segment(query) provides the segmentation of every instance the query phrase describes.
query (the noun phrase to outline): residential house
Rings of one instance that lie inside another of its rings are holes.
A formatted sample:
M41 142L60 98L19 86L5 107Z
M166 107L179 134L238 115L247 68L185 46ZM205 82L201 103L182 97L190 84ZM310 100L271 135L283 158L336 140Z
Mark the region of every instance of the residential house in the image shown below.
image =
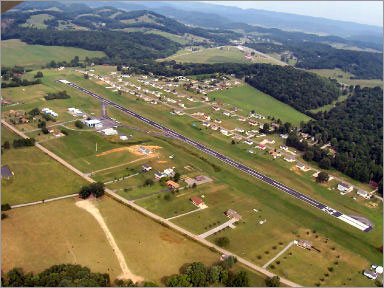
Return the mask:
M220 109L220 107L214 106L212 106L212 109L216 111L219 111Z
M162 178L167 177L167 174L160 172L156 171L154 174L154 175L157 180L160 180Z
M191 197L190 200L194 205L201 209L204 209L208 207L203 201L201 198L195 197Z
M228 218L235 219L238 221L242 220L242 216L238 214L235 210L229 209L224 213Z
M103 130L102 129L102 133L103 133L108 136L117 135L118 133L118 131L112 128L108 128Z
M290 163L297 161L292 157L284 157L284 160Z
M305 172L310 170L311 169L307 167L303 164L299 163L296 165L296 167Z
M301 240L297 241L296 245L299 247L310 250L312 247L312 242L307 240Z
M353 191L353 186L350 186L344 183L340 183L342 182L338 183L337 189L341 192L342 196L343 195L352 191Z
M169 180L166 182L167 186L168 186L172 189L176 189L180 188L180 185L177 183L171 180Z
M248 145L253 145L254 144L253 141L249 140L245 140L244 143Z
M148 172L153 169L152 168L151 166L147 164L143 164L142 166L143 170L144 171Z
M288 149L288 147L283 145L280 145L280 149L287 151Z
M140 146L138 150L139 152L143 154L148 155L152 153L152 151L142 146Z
M88 127L101 128L103 126L101 122L102 121L100 121L96 119L86 120L87 119L83 120L82 119L82 123L86 125Z
M208 122L204 122L201 124L205 127L210 127L211 124Z
M163 171L163 173L167 175L169 177L174 177L175 173L173 169L174 168L168 168Z
M248 119L244 117L243 117L239 117L238 120L242 122L244 122Z
M254 148L261 150L265 150L266 148L266 146L260 144L258 145Z
M242 133L244 133L245 130L241 128L237 127L236 126L235 131Z
M369 270L364 270L363 274L368 278L374 280L377 278L377 274L373 271Z
M357 196L358 195L366 199L370 199L372 196L369 192L362 190L359 189L357 192Z

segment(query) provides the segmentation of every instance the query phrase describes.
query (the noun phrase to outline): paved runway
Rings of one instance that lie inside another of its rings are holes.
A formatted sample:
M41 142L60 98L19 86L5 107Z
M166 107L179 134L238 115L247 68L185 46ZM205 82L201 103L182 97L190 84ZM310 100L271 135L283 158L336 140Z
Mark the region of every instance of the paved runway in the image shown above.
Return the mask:
M374 227L369 226L342 213L295 190L248 167L203 145L161 125L126 108L120 105L108 100L97 94L91 92L77 85L65 80L56 80L59 82L81 91L105 103L110 106L114 107L166 133L174 138L182 141L226 163L280 190L292 196L341 220L365 232L369 231Z

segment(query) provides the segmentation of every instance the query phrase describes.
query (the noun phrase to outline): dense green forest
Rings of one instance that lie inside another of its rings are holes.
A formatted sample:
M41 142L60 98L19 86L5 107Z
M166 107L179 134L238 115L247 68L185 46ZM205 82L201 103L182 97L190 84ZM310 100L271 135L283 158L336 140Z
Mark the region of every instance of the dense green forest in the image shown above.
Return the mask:
M356 78L367 79L383 79L383 73L382 69L383 65L383 53L378 53L338 49L334 48L329 45L320 43L306 42L295 43L284 41L283 45L267 43L250 43L246 45L249 47L258 50L264 53L281 53L285 51L290 51L298 60L295 66L299 68L310 69L331 69L338 68L344 71L354 74Z
M54 265L40 273L36 274L30 273L25 274L21 269L15 268L1 276L1 283L3 287L76 287L105 287L110 286L110 278L108 274L96 273L92 273L89 268L78 265L66 264Z
M291 106L304 113L308 110L320 107L331 103L339 97L340 89L335 81L330 80L305 71L299 70L289 66L284 67L275 65L263 64L193 64L189 63L181 64L172 61L170 62L154 63L150 65L136 65L132 71L135 72L148 74L150 72L159 75L167 76L186 75L212 74L217 73L234 74L239 78L245 77L245 81L254 87Z
M376 182L382 182L383 150L382 144L383 134L383 91L380 87L359 89L360 87L356 86L351 96L345 101L338 104L328 112L321 112L316 115L317 120L304 123L301 124L302 131L313 136L319 141L318 145L308 146L305 141L299 142L296 135L291 135L287 141L287 145L296 147L297 149L306 151L304 158L309 161L314 161L319 162L321 168L329 169L331 166L340 171L353 178L363 182L368 182L372 180ZM334 157L329 154L327 149L320 149L321 145L330 142L332 146L337 152Z
M103 51L111 59L105 59L105 62L124 64L133 63L137 61L146 62L159 58L163 58L175 53L179 49L180 45L162 36L153 34L147 34L139 32L131 32L131 33L116 31L63 31L25 28L12 28L4 30L2 34L2 40L11 39L20 39L29 44L36 44L52 46L65 46L81 48L88 50L99 51Z

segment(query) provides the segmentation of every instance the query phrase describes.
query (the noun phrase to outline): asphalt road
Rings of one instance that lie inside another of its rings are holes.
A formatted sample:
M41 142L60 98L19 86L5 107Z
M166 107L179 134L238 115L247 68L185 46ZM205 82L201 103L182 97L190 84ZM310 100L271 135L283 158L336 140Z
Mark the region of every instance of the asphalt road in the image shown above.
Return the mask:
M68 81L64 80L65 82L58 80L58 82L79 90L97 99L102 102L104 102L108 105L120 110L160 130L176 139L184 142L234 167L250 175L255 178L260 180L294 197L343 221L365 232L369 231L374 227L368 226L361 222L356 220L350 219L350 217L332 208L289 187L256 171L217 152L168 128L163 126L124 107L106 99L99 95L94 93Z

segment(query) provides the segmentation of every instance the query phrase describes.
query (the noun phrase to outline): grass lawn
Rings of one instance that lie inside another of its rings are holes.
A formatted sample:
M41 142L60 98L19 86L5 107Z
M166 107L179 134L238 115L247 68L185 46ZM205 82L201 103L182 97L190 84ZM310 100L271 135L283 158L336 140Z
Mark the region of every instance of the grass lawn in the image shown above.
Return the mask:
M112 250L103 232L93 217L85 211L75 206L76 197L46 204L17 209L7 212L9 217L2 222L2 251L1 255L2 271L7 271L14 267L20 267L27 271L38 272L54 264L67 263L75 263L87 266L93 271L110 273L112 281L121 273L120 267ZM148 280L163 284L164 277L179 273L179 269L185 264L197 261L210 265L219 260L220 255L196 243L105 196L102 200L98 200L96 204L115 240L118 246L124 255L129 269L134 273L143 277ZM252 273L251 278L256 283L263 283L262 277ZM244 269L238 264L234 269Z
M296 126L299 125L300 121L306 121L311 119L288 105L283 103L272 97L246 84L246 85L229 89L224 91L216 91L208 94L209 99L215 97L217 101L234 105L239 108L249 112L252 110L264 116L272 116L276 118L280 118L283 122L289 122Z
M96 51L90 51L78 48L57 46L29 45L17 39L8 40L2 41L1 46L2 66L13 66L17 65L25 67L30 66L38 66L45 65L52 60L59 61L69 61L76 56L79 56L80 60L85 59L85 57L103 57L105 56L104 52Z
M42 152L38 148L32 147L26 147L24 148L12 148L3 152L2 157L2 165L8 165L14 175L11 179L2 181L2 194L1 203L8 203L12 205L26 203L76 193L81 186L85 184L84 180ZM11 143L15 137L8 131L2 127L2 142L7 140Z
M54 17L48 14L39 14L35 15L31 15L29 19L27 19L26 23L20 26L29 27L33 26L35 28L43 29L47 28L47 25L45 24L44 23L45 20L53 19Z
M173 56L168 57L167 60L174 60L178 62L206 63L208 64L219 63L252 63L246 59L241 51L234 47L224 47L220 49L216 48L210 48L195 52L185 51L185 53L179 53Z

